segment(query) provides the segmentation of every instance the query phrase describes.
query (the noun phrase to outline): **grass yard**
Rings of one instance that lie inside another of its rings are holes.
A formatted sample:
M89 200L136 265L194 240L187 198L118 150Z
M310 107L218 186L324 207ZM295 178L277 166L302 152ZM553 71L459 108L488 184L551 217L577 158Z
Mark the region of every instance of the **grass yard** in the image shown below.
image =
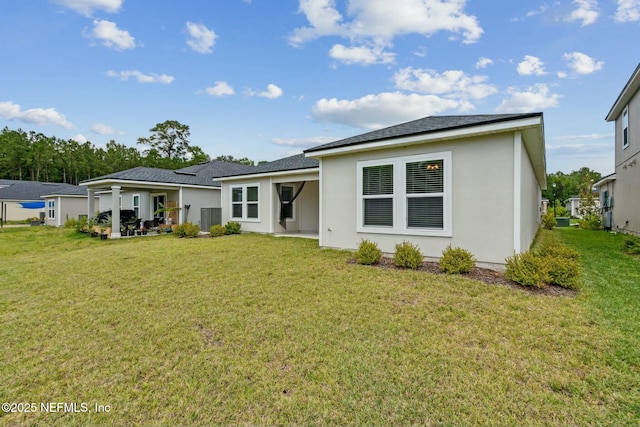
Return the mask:
M541 426L640 424L640 262L619 252L623 236L566 229L543 234L543 238L558 238L581 251L584 267L584 290L576 297L544 296L456 277L361 266L348 263L350 252L318 249L316 241L247 234L213 239L175 239L172 235L101 242L69 231L46 228L5 229L0 235L0 402L22 403L21 412L0 412L0 425L520 425Z

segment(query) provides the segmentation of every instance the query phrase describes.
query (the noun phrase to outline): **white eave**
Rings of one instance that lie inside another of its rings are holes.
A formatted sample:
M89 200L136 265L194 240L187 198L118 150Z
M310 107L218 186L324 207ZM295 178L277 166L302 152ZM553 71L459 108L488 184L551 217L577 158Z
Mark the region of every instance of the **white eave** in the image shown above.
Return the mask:
M256 178L272 177L292 175L301 175L311 173L319 173L319 166L314 168L292 169L292 170L269 172L250 174L238 175L225 177L215 178L214 179L221 182L250 179Z
M118 185L122 187L132 187L146 189L168 189L187 188L208 189L215 190L221 188L217 186L211 186L188 184L170 183L162 182L140 181L116 179L105 179L101 180L82 182L78 185L92 188L109 189L111 186Z
M626 106L634 95L640 88L640 64L639 64L614 103L606 117L606 122L615 121L619 117Z
M593 188L599 188L604 185L605 185L610 182L612 182L616 180L616 174L614 173L607 176L606 176L597 182L593 184Z

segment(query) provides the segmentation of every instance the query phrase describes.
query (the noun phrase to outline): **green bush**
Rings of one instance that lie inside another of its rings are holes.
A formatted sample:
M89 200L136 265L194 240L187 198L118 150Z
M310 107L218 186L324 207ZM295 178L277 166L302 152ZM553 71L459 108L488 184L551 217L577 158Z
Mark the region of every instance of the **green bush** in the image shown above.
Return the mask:
M356 254L356 258L358 263L364 265L371 265L379 263L379 262L382 257L382 251L378 247L376 243L368 240L363 239L360 243L357 250Z
M543 264L540 257L529 251L518 254L515 254L505 260L506 262L505 277L516 282L526 286L534 286L540 288L544 287L546 274L545 273Z
M194 238L199 236L200 230L200 226L188 222L178 225L173 232L176 237L183 238Z
M85 216L81 216L78 221L74 224L76 232L82 233L87 232L88 222L87 217Z
M458 274L470 272L476 265L476 260L472 253L467 250L457 247L453 249L450 244L442 253L442 256L439 261L440 267L442 271L448 274Z
M552 257L565 259L572 260L579 260L579 253L573 249L554 240L550 240L542 244L540 248L538 249L537 254L543 257Z
M239 222L229 221L225 226L226 234L231 235L236 234L240 234L241 232L241 225Z
M549 284L554 284L569 289L578 289L579 285L579 281L578 281L580 270L579 262L575 259L550 256L540 257L541 267L545 274L545 282Z
M224 226L220 225L214 225L210 227L209 232L210 237L218 237L223 236L226 234L226 230Z
M544 229L550 230L557 226L557 222L553 214L554 213L548 212L547 214L543 215L542 220L542 225Z
M400 244L396 244L395 249L393 260L395 265L399 267L417 269L422 263L424 258L417 245L414 245L409 242L404 241Z
M78 220L74 217L72 217L66 219L64 225L65 228L77 229Z
M586 230L600 230L602 227L601 219L599 215L592 214L588 214L583 216L578 222L580 228Z

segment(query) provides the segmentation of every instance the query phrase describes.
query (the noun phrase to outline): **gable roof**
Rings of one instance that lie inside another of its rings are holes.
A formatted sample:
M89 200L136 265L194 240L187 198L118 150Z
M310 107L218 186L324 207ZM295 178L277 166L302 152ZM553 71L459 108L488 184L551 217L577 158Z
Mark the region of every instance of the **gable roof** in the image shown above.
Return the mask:
M431 116L400 124L344 139L325 144L305 150L304 152L309 155L329 149L343 148L368 143L427 134L466 128L482 125L486 125L533 117L541 117L543 113L529 113L525 114L496 114L472 115Z
M615 121L617 117L619 117L625 107L640 88L640 63L638 65L611 108L605 119L607 121Z
M78 187L71 184L61 183L47 183L32 181L14 181L10 185L0 188L0 199L7 200L25 201L28 200L39 200L46 195L63 191L70 191Z
M269 162L253 167L253 169L242 173L231 173L218 178L237 176L264 174L292 171L296 170L313 169L319 167L319 161L312 158L306 157L304 153L295 155Z

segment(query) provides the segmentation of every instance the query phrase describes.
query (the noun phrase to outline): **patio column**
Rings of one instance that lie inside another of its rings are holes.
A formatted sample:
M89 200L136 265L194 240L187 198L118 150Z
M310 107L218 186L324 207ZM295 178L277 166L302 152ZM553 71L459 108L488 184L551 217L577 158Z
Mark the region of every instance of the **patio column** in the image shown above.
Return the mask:
M121 186L111 186L112 194L112 227L111 238L113 239L121 237L120 228L120 210L119 201Z
M88 209L88 216L89 218L93 216L96 212L95 207L95 191L91 189L87 188L88 201L88 205L87 203Z

